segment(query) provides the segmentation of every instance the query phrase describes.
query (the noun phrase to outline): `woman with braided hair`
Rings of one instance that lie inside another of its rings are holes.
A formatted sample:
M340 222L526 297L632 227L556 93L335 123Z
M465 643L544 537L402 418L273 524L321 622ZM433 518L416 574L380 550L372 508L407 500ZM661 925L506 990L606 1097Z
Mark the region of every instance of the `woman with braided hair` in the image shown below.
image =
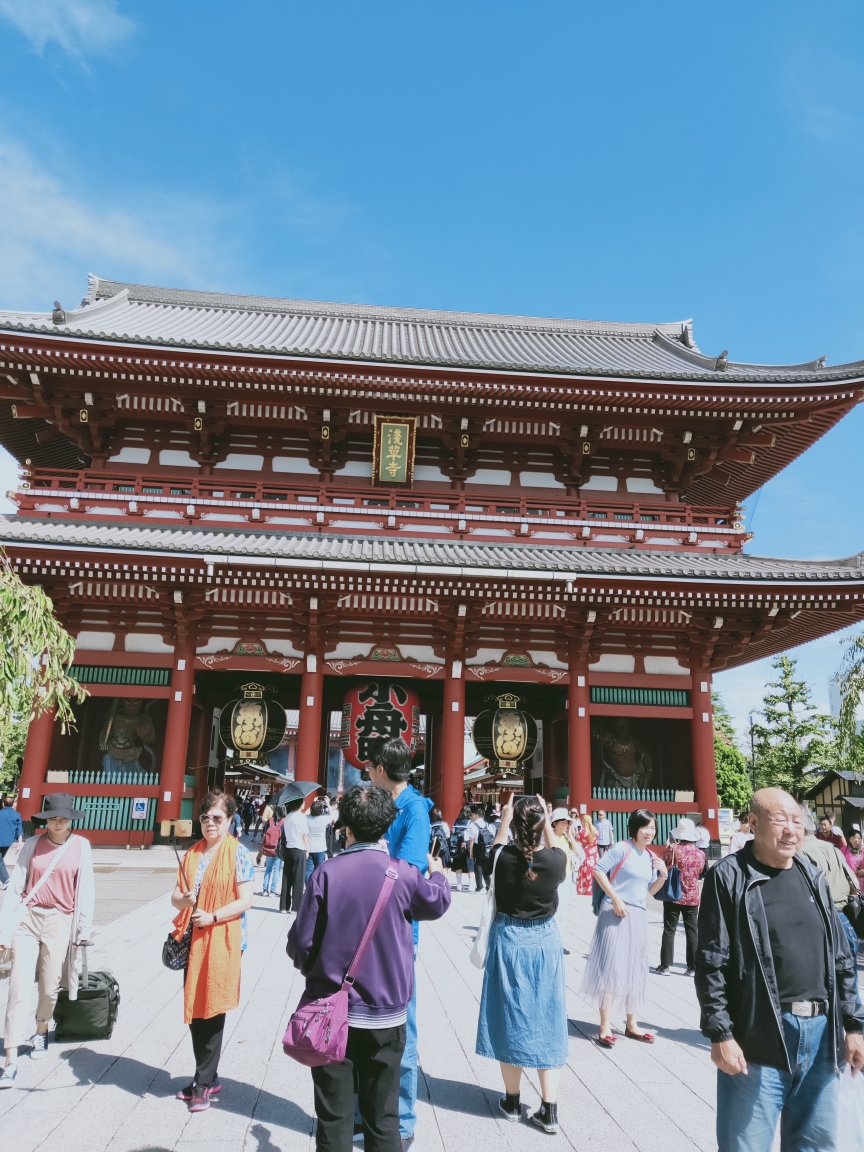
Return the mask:
M513 1123L521 1119L520 1086L523 1068L538 1070L542 1096L541 1107L528 1119L550 1135L558 1132L557 1093L559 1076L568 1054L564 954L555 915L558 902L558 888L566 876L567 856L556 844L542 797L522 796L514 803L512 797L502 807L500 825L491 850L496 912L489 936L478 1025L476 1053L499 1061L506 1093L499 1101L500 1113ZM512 830L514 844L507 844Z

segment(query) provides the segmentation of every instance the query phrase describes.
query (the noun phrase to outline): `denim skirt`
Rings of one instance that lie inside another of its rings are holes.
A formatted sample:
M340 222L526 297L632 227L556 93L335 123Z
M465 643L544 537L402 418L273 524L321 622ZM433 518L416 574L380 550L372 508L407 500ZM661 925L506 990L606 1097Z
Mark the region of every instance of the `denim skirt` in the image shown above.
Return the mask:
M491 927L485 968L476 1042L476 1054L532 1070L563 1067L568 1057L568 1033L563 946L555 918L533 921L519 920L499 912Z

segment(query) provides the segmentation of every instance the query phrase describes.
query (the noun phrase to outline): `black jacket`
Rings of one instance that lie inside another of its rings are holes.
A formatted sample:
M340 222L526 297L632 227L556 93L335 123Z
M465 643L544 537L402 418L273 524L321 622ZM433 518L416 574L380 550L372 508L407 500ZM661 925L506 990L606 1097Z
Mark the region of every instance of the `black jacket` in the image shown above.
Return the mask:
M783 1036L780 1005L767 922L759 886L769 879L754 866L751 841L738 852L727 856L709 871L703 887L698 926L695 985L700 1004L702 1033L714 1043L735 1037L747 1061L792 1072ZM856 967L823 873L800 855L793 860L810 885L826 926L826 968L830 996L829 1017L832 1025L835 1069L845 1063L845 1032L864 1031L864 1009L858 994Z

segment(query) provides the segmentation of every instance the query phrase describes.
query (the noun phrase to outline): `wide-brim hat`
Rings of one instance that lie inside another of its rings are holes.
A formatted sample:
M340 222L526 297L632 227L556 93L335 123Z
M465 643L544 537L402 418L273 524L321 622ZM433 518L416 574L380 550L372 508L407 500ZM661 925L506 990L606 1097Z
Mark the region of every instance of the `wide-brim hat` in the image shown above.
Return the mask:
M572 819L569 812L566 808L560 807L555 809L554 809L550 817L550 822L553 826L558 820L567 820L568 822Z
M62 793L54 793L43 798L43 807L40 813L33 815L32 820L34 824L44 824L48 818L55 817L73 820L80 820L87 815L86 810L75 808L75 797L70 794Z
M671 835L677 840L689 842L696 842L700 837L693 820L685 817L680 819L677 826L671 831Z

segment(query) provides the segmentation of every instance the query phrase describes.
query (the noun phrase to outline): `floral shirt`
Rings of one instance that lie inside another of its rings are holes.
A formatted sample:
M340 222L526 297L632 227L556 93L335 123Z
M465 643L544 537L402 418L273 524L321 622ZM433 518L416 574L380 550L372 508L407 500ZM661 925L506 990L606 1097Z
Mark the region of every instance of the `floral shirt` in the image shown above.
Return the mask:
M252 857L247 848L238 843L235 870L235 884L254 881L255 871ZM197 898L206 869L210 862L210 858L204 856L200 859L195 879L194 890ZM245 951L248 945L247 928L247 912L241 914L241 951Z
M695 844L686 842L667 846L661 855L668 868L674 864L678 867L681 875L682 897L677 903L683 906L697 906L700 902L698 880L706 865L706 854Z

